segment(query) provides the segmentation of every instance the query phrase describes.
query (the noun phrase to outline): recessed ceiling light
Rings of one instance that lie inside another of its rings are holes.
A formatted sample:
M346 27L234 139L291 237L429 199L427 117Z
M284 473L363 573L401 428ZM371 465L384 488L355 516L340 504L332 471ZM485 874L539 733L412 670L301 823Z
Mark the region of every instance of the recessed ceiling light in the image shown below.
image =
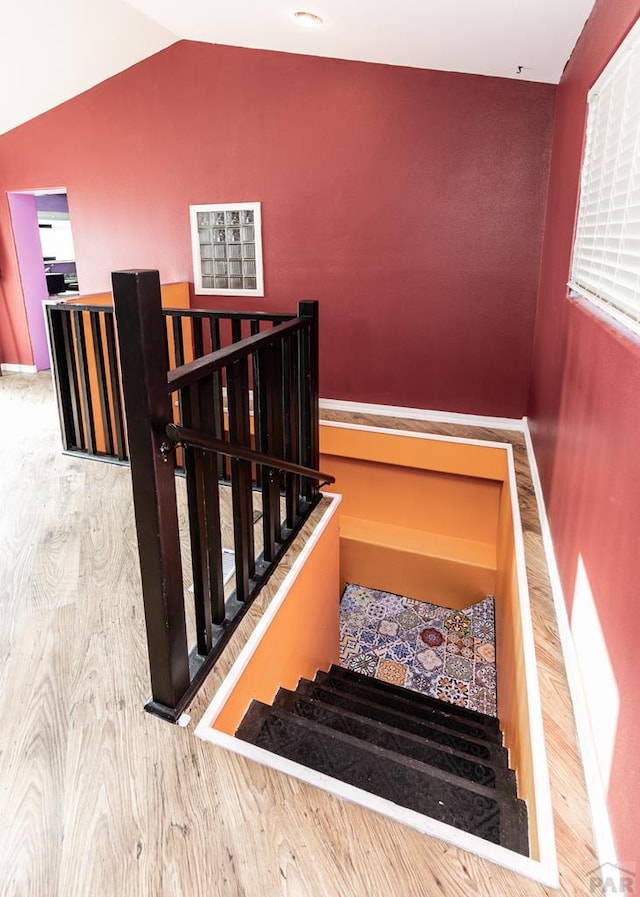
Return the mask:
M305 11L298 11L294 13L294 18L302 25L311 27L323 25L324 21L321 17L312 13Z

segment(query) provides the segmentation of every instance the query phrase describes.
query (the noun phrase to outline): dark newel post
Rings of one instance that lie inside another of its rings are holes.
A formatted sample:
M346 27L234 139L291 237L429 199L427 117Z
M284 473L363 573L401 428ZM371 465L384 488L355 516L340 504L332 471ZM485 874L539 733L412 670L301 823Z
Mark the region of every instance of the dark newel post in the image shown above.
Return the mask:
M307 369L300 369L300 376L306 387L303 405L308 406L308 418L305 422L307 432L302 433L302 439L307 441L303 454L306 458L305 464L314 470L319 470L319 304L317 300L301 300L298 305L298 317L308 317L310 321L309 341L305 360ZM317 484L307 480L308 498L317 493Z
M123 271L112 273L112 280L132 478L153 698L146 708L173 720L176 715L170 711L177 707L190 682L173 458L165 461L160 449L166 440L165 428L173 419L167 384L167 361L166 328L162 314L159 276L157 271Z

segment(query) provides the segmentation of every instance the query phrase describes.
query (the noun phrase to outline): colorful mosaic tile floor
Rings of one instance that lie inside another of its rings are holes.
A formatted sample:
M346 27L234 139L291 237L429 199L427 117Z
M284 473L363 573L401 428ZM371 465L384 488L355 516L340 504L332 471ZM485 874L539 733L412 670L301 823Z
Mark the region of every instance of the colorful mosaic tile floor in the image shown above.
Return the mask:
M342 596L340 608L340 662L343 667L411 689L463 707L496 716L495 614L493 596L460 611L349 583Z

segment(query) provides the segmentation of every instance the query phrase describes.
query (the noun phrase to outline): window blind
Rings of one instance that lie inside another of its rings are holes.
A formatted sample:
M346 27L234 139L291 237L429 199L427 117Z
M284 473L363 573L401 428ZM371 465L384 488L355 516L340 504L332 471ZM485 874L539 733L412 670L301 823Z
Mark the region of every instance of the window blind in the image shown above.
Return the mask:
M640 19L611 60L589 93L586 141L582 170L580 199L574 247L570 287L620 320L636 332L640 333Z

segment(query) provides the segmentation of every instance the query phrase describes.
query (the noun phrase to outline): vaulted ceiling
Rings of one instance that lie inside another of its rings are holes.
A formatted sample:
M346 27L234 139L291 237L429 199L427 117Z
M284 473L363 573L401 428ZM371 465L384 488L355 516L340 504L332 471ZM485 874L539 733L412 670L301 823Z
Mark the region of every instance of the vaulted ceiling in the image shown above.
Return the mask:
M232 0L127 0L6 0L0 18L0 134L19 125L181 39L365 61L557 83L595 0L402 0ZM323 24L305 27L293 14L303 9L323 19Z

